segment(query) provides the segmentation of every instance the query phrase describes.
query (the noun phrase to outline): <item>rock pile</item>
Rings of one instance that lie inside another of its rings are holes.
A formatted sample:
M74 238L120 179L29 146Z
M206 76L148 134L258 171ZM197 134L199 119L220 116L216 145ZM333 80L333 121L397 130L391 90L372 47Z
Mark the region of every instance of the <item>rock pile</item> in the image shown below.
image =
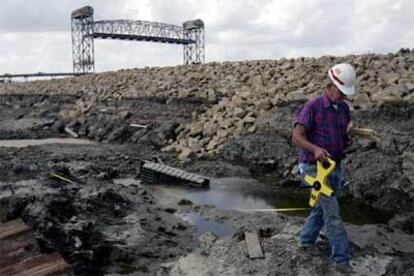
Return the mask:
M324 56L320 58L308 58L230 62L219 63L215 62L199 65L136 69L90 75L69 79L24 83L0 84L0 94L67 94L79 96L78 110L71 115L87 113L95 101L117 100L129 98L152 98L165 99L167 103L172 103L177 99L198 98L209 104L209 108L204 113L193 113L191 123L180 125L175 129L177 135L175 140L170 141L165 151L176 151L182 159L215 155L229 138L236 137L244 133L253 133L258 129L257 121L258 117L275 107L294 101L303 101L319 94L326 83L326 73L333 64L343 62L351 63L356 69L359 94L353 99L355 108L362 110L369 109L375 104L386 101L401 101L414 102L414 52L408 49L401 49L398 53L385 55L369 54L357 56L351 55L342 57Z

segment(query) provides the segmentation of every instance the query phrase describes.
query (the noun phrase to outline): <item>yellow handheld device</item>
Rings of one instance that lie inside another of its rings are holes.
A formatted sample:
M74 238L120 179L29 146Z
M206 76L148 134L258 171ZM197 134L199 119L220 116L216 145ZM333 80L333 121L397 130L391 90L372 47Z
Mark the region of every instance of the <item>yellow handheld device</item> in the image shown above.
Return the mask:
M309 204L311 207L315 207L318 201L321 194L328 196L333 196L333 190L328 186L327 181L328 177L332 172L335 168L336 164L332 159L327 158L327 162L329 165L326 169L321 161L317 161L317 173L316 177L314 177L307 175L304 177L305 183L312 187L312 191L310 197Z

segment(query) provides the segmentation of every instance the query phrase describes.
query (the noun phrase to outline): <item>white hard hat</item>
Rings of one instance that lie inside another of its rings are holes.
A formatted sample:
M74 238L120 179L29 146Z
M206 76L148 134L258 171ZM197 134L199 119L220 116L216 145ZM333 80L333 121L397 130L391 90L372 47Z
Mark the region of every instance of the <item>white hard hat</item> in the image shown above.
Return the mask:
M350 64L342 63L341 64L337 64L332 67L328 72L329 77L331 80L342 93L350 96L355 94L356 93L355 86L355 78L356 78L354 69L353 68Z

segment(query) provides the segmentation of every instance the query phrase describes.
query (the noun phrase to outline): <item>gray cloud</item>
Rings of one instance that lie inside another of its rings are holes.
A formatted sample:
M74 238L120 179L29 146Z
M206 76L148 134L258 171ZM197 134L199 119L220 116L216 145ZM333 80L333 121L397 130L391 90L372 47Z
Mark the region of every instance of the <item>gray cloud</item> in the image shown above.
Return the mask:
M0 52L7 54L0 56L0 63L1 73L37 72L41 71L46 72L57 71L72 71L71 50L71 41L68 33L62 32L39 33L32 32L28 33L25 33L23 39L20 33L5 34L0 34Z
M166 0L152 0L150 8L151 14L154 21L162 22L177 25L181 25L185 21L195 19L193 15L195 15L197 11L196 5L191 4L192 1L186 0L164 1Z
M397 1L378 1L366 3L356 6L355 21L353 28L354 39L358 43L359 49L363 49L367 51L371 51L388 52L403 47L414 48L414 2L407 0L399 0ZM358 50L355 46L353 50Z
M91 4L95 10L95 20L109 19L135 19L148 20L180 25L186 20L201 18L206 24L206 61L244 60L253 59L273 59L282 57L317 56L328 54L355 54L369 52L393 52L402 47L413 48L414 34L414 1L406 0L367 0L363 1L351 0L240 0L236 1L224 0L121 0L117 1L105 0L24 0L3 0L0 12L0 51L7 54L0 56L0 67L2 72L56 71L72 71L70 27L70 14L74 9ZM95 40L96 71L114 70L123 68L182 64L182 46L150 43Z
M72 1L64 0L2 0L0 12L0 31L11 32L37 32L60 31L70 31L70 16L72 11L83 6L90 5L95 8L95 20L106 19L117 19L129 16L131 11L125 10L123 1L101 0L91 0L93 1L79 0Z

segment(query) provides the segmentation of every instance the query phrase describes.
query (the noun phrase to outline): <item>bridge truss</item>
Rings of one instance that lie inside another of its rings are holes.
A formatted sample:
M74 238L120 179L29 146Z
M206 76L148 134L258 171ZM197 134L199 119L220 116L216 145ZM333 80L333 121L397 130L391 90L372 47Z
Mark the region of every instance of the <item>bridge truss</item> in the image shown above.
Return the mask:
M148 41L161 43L178 44L182 44L184 48L183 53L184 64L189 64L204 63L205 59L205 52L204 54L205 43L204 24L202 20L198 19L184 22L181 26L155 22L127 20L110 20L94 21L93 15L94 11L91 6L86 6L72 12L71 19L72 41L73 69L74 73L92 73L95 71L94 58L94 38L107 39L114 39L140 41Z

